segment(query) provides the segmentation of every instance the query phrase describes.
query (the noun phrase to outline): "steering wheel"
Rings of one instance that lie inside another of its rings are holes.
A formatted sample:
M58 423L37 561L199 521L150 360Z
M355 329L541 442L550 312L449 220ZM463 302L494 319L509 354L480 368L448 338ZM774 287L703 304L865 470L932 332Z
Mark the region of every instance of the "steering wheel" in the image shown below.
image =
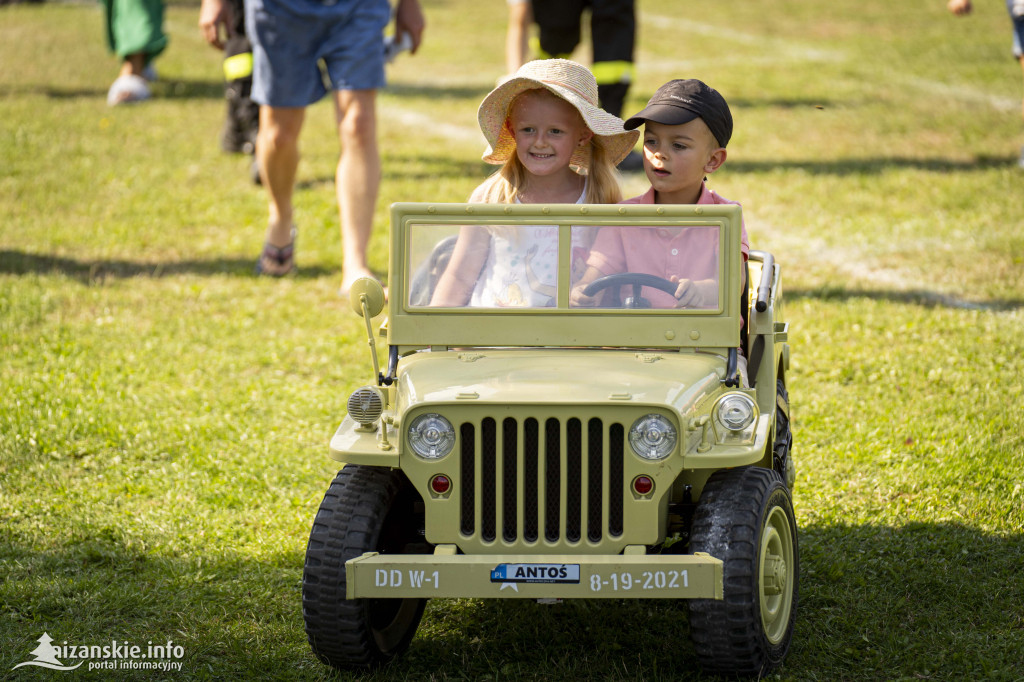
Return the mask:
M641 290L645 286L657 289L674 296L679 285L666 279L649 274L625 272L609 275L596 279L584 288L583 295L592 296L610 287L632 286L632 297L626 300L626 308L650 308L650 302L641 297ZM613 303L622 306L617 289Z

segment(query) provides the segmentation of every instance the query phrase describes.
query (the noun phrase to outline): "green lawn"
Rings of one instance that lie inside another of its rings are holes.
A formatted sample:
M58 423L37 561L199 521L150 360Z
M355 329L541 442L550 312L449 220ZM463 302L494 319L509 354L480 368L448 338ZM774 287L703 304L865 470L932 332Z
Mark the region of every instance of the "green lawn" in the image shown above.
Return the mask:
M265 227L265 196L249 182L247 159L220 153L217 138L224 112L218 54L200 41L196 4L171 5L165 22L171 37L151 103L110 110L104 97L118 65L105 51L99 6L76 2L0 6L0 677L29 680L65 675L83 679L331 679L306 645L300 610L300 583L306 537L320 499L336 469L326 452L350 391L371 376L361 321L337 295L341 262L333 179L338 148L327 102L309 110L297 196L299 275L278 282L251 276ZM973 17L954 18L941 0L833 0L829 3L642 0L633 111L670 77L698 77L719 89L731 103L737 127L725 166L709 183L722 195L742 202L753 247L773 251L783 267L793 364L789 379L798 473L795 501L801 534L801 599L794 645L779 677L794 680L1024 680L1024 226L1020 68L1009 55L1009 25L1002 2L977 2ZM364 679L603 679L697 679L684 610L667 602L582 602L548 606L508 601L433 601L407 657ZM502 70L505 3L423 0L429 24L421 54L398 57L379 103L384 176L371 251L372 265L386 275L387 205L395 201L462 201L487 173L474 111ZM184 649L181 672L46 671L20 667L45 631L57 644L174 643ZM627 197L646 189L641 174L624 178Z

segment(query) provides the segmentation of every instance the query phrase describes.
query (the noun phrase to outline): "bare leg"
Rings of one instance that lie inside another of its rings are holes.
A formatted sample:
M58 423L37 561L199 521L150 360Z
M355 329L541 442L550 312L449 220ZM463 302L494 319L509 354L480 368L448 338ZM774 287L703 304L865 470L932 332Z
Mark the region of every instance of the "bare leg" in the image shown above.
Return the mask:
M293 209L292 200L298 163L300 158L298 142L304 118L305 108L284 108L260 106L260 122L256 149L263 186L267 189L269 200L269 211L266 241L275 246L286 246L292 242L291 232L293 225ZM263 263L267 274L277 274L273 264Z
M340 218L343 253L343 267L341 293L345 296L355 280L365 276L374 277L367 263L367 249L371 234L381 175L381 165L377 143L375 107L376 90L341 90L335 92L337 124L341 151L336 174L336 187Z
M125 57L118 76L132 75L141 76L145 66L145 57L144 53L136 53Z
M530 1L513 3L508 5L508 24L506 38L506 71L509 75L513 74L528 60L529 48L529 29L532 22L532 13Z

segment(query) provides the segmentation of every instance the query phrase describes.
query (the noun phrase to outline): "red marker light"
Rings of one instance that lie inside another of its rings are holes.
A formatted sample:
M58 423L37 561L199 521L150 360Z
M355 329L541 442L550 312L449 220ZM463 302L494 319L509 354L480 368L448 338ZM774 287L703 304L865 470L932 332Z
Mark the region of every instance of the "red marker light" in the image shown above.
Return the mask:
M446 475L435 475L430 482L430 487L433 492L440 495L447 493L451 488L451 481Z
M634 491L640 495L648 495L654 490L654 483L652 479L647 476L642 475L635 478L633 482Z

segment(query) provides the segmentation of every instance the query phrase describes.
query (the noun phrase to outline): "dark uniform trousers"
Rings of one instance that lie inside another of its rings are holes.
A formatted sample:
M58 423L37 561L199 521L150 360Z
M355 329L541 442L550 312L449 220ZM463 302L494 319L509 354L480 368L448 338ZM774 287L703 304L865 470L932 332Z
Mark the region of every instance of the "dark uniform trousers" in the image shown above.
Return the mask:
M251 100L253 63L252 58L252 48L245 31L244 9L242 0L230 0L230 5L232 20L232 34L226 41L224 51L225 98L227 102L227 113L221 140L222 147L225 151L234 152L254 153L259 116L259 106Z
M543 58L568 58L580 42L582 15L585 9L590 9L593 50L592 70L597 81L601 106L610 113L620 117L633 73L633 56L635 36L634 0L532 0L533 16L539 28L539 55Z

